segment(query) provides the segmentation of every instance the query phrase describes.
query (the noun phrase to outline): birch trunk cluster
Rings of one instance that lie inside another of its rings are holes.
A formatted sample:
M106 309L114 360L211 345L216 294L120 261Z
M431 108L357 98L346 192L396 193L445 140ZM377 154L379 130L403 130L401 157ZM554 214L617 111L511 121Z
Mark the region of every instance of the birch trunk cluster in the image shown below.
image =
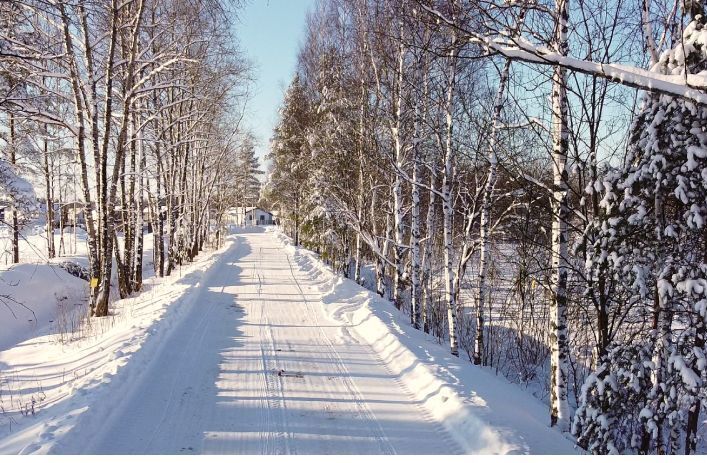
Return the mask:
M181 265L194 259L221 224L213 220L227 204L216 200L227 183L225 166L234 161L242 135L238 113L249 78L247 63L234 48L229 28L229 5L213 1L195 3L154 0L87 2L39 2L19 0L2 3L0 37L0 109L7 117L11 130L3 151L10 152L9 163L22 165L25 175L42 172L48 259L72 252L64 242L66 225L85 229L88 252L89 305L92 316L107 316L112 298L126 298L143 286L143 266L152 261L156 276L168 275ZM152 234L154 256L145 258L145 238ZM16 207L12 210L14 234L19 232ZM59 228L59 243L56 247L55 229ZM17 248L12 261L20 261Z

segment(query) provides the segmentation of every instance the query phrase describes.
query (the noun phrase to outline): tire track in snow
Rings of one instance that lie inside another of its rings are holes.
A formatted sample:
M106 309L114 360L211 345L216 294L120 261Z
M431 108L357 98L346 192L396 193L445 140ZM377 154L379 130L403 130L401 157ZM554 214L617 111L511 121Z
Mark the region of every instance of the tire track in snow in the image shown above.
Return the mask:
M191 366L195 359L196 354L201 349L195 349L191 347L183 351L189 353L189 357L179 364L179 373L172 376L170 384L170 390L169 397L164 408L160 421L151 434L150 438L145 444L144 451L151 449L154 442L161 434L170 412L178 402L176 391L184 386L180 381L184 376L187 365ZM205 328L209 323L209 315L207 310L199 311L200 315L196 329L194 329L186 345L192 347L198 334L199 336L199 345L203 344L204 339L207 332ZM203 294L204 285L198 291Z
M261 342L261 358L263 371L267 409L268 423L267 422L268 436L266 448L268 454L285 455L292 453L289 443L292 434L285 431L288 427L285 410L286 409L282 380L280 376L276 381L275 376L279 370L277 360L277 354L274 337L269 319L265 310L265 302L262 298L262 276L259 269L262 269L262 247L259 251L257 271L255 264L253 269L258 281L258 296L260 308L260 332L262 340L267 340L267 351ZM272 360L272 365L268 365L268 358ZM272 419L275 414L275 420Z
M448 451L454 449L449 453L460 454L464 454L463 450L458 443L447 431L441 423L433 417L431 413L417 398L406 383L397 375L393 373L388 363L384 361L381 355L364 342L360 342L346 325L342 325L340 329L343 338L349 342L363 346L369 354L376 359L379 365L383 368L386 373L404 393L409 402L416 408L419 413L420 417L434 429L441 438L445 447L438 449ZM341 319L338 322L345 323L352 323L346 316L347 320Z
M464 454L464 452L456 441L451 436L440 422L434 418L426 407L417 400L415 396L406 383L400 379L400 377L394 374L387 363L383 361L381 357L376 352L369 348L372 355L379 360L384 369L394 381L403 391L407 397L419 412L424 421L430 424L437 433L443 440L446 447L445 450L454 449L451 453L458 454Z
M374 431L374 437L380 449L382 454L389 455L397 454L377 419L367 405L356 385L351 379L351 375L335 348L333 344L319 322L319 318L314 310L310 305L300 284L296 277L290 256L286 254L292 281L293 281L299 293L308 312L308 316L312 324L317 327L321 335L321 340L325 343L324 347L326 348L323 353L332 361L331 363L338 372L342 382L354 403L356 407L359 417L370 424L370 429Z

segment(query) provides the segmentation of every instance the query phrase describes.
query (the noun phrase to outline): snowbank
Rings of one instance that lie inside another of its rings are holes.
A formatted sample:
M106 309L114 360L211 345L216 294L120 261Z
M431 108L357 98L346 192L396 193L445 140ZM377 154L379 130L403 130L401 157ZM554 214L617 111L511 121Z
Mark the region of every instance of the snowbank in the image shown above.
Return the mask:
M0 272L0 351L26 340L39 336L49 334L56 329L61 329L62 320L72 317L78 308L86 306L87 282L73 276L61 268L48 264L19 264Z
M0 454L42 454L55 451L69 431L79 422L91 429L100 428L105 418L116 405L113 386L121 383L129 387L141 373L174 327L193 306L195 294L217 257L235 243L231 241L221 249L200 254L193 263L175 270L171 276L163 278L151 277L144 281L143 290L134 296L113 303L111 316L91 320L80 338L68 343L59 343L55 336L32 333L32 338L5 350L0 350ZM35 280L43 285L52 279L45 275ZM67 274L84 288L87 282ZM40 293L46 295L44 288Z
M288 237L276 231L299 267L319 283L319 288L325 295L322 302L325 310L333 320L344 325L341 336L352 335L372 347L381 359L432 416L441 422L468 453L497 454L571 454L577 452L572 442L554 429L548 428L549 412L546 406L533 396L487 370L450 355L447 349L422 332L412 328L407 320L390 302L344 278L336 275L310 251L293 247Z

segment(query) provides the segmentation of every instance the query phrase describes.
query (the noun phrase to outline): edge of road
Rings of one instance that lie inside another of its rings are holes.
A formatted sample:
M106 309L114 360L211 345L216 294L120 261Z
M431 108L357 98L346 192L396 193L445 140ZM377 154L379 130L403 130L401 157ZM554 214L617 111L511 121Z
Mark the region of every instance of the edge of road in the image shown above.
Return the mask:
M540 453L567 454L576 453L573 443L560 433L539 420L547 410L542 402L504 379L449 354L433 337L411 327L408 319L388 301L377 294L334 272L312 251L293 245L291 239L274 226L269 231L275 233L298 268L309 275L323 295L322 309L329 318L342 325L342 336L351 336L370 346L373 350L429 415L443 426L467 454L517 454ZM516 415L523 424L527 435L523 435L503 420ZM500 400L494 397L494 408L485 401L486 394L501 395ZM509 398L498 417L495 409L505 397ZM483 392L477 394L476 385Z
M149 369L165 343L161 341L172 335L178 325L193 308L192 303L202 290L204 281L215 271L217 262L237 244L236 239L228 239L221 248L199 255L197 259L169 277L164 278L165 290L169 290L175 283L185 285L174 299L165 303L160 297L153 301L150 293L138 293L133 298L137 302L144 298L150 300L149 304L157 304L161 306L156 316L143 322L136 321L131 329L124 333L108 333L91 348L105 351L110 355L109 361L99 365L86 377L81 386L72 386L73 392L54 403L49 408L42 410L38 420L20 427L4 439L20 454L70 453L78 453L78 449L88 450L97 434L115 414L115 404L110 398L119 392L121 399L129 396L143 380L144 371ZM116 343L127 337L132 344L129 349L121 348L125 343Z

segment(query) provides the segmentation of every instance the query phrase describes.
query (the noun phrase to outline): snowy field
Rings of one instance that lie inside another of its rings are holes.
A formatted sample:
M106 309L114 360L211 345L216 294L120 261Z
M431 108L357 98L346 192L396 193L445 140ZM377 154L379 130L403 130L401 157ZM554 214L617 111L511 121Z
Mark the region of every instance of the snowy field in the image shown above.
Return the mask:
M0 351L0 382L3 411L0 415L0 453L156 453L179 454L214 453L296 454L319 453L575 453L572 442L547 426L547 407L526 392L490 372L450 356L435 340L409 327L404 318L388 301L333 273L310 252L292 247L278 232L251 228L230 236L224 249L204 254L195 262L163 280L148 279L144 292L114 304L114 315L91 323L82 337L61 340L56 334L35 332Z
M68 263L76 264L85 268L87 264L86 238L84 230L66 228L63 233L57 229L54 236L57 249L61 246L61 256L47 261L47 245L46 232L40 224L23 228L19 242L20 250L20 264L15 265L11 264L12 249L10 231L9 227L0 227L0 327L0 350L6 349L19 343L36 337L54 334L60 339L75 335L81 329L80 322L84 317L88 294L88 282L69 274L63 267Z
M46 233L42 225L34 225L23 228L19 242L20 250L20 264L11 264L11 240L8 227L0 227L0 327L0 350L8 348L22 341L45 335L52 335L61 342L88 335L84 330L91 329L90 322L86 317L88 296L88 282L69 273L65 268L73 265L86 270L88 263L87 255L86 232L80 228L65 228L63 232L55 229L54 238L57 257L47 260L47 244ZM144 248L143 275L147 279L154 275L152 254L153 242L152 234L145 234ZM117 300L115 284L117 276L114 272L113 277L111 300Z

